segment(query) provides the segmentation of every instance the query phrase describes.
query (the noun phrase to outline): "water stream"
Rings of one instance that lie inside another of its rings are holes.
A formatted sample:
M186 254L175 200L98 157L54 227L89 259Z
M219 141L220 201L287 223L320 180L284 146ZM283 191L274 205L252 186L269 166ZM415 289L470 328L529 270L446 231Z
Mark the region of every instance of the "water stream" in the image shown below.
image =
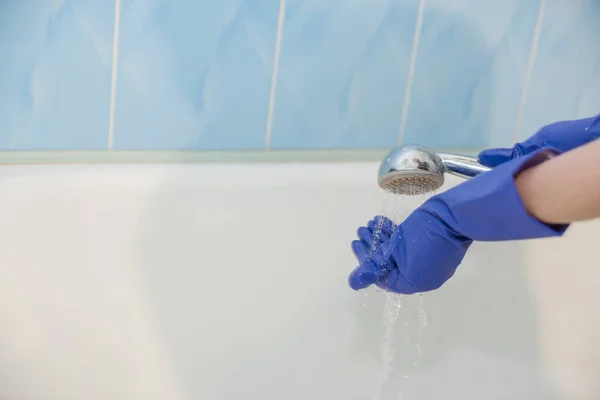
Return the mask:
M373 400L384 400L393 398L407 400L406 393L407 381L420 365L423 355L422 340L424 331L427 326L427 317L424 305L423 295L419 293L416 308L416 315L408 309L403 309L403 298L399 295L383 292L386 297L383 308L382 319L384 331L380 344L380 350L381 368L378 380L373 392ZM388 194L383 199L382 210L380 214L389 218L396 224L401 223L408 214L406 208L408 202L406 197L389 195L392 199L392 210L388 206ZM371 250L371 254L375 252L383 225L383 219L378 223L374 235L374 244ZM416 198L418 204L422 204L429 196L423 195ZM404 334L398 349L398 341L395 341L395 336ZM416 338L411 337L410 325L418 328L411 331L415 332ZM384 397L389 392L394 393L393 397ZM406 365L412 365L412 369L406 369ZM404 368L394 368L401 364ZM409 357L414 360L405 359ZM403 323L398 323L399 319Z

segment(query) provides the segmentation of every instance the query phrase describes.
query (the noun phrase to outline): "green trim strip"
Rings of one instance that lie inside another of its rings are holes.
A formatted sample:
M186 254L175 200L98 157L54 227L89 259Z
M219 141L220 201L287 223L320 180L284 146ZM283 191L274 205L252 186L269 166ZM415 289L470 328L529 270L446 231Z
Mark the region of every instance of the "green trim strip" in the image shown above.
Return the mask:
M113 150L91 151L8 151L0 152L0 164L79 164L102 163L227 163L312 162L367 162L380 161L390 149L381 149L369 150L359 149L357 150L319 150L281 151L277 150L263 151L129 151ZM443 150L443 151L469 155L477 154L476 150L453 150Z

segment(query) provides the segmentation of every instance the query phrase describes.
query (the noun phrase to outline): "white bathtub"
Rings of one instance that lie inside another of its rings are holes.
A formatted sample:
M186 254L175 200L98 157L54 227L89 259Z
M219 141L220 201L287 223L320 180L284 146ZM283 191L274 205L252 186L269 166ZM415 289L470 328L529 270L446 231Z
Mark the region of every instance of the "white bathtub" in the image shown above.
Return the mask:
M26 400L114 399L209 400L316 400L325 399L356 400L425 399L465 400L600 399L600 265L598 254L600 223L574 225L564 239L523 243L476 244L454 278L439 291L422 296L428 326L419 322L419 296L404 298L391 342L385 342L385 294L370 289L367 297L347 287L347 275L356 265L349 246L357 228L381 210L382 194L375 184L376 163L347 164L145 165L0 166L0 398ZM382 343L393 350L387 381L383 382Z

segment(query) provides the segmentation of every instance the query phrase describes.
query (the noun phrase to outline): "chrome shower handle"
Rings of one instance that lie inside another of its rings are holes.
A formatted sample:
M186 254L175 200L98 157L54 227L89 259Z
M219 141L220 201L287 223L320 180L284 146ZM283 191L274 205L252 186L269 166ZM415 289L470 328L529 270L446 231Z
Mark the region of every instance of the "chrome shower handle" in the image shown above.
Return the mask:
M464 178L471 178L488 171L492 169L479 163L475 157L446 153L437 153L441 160L445 168L445 172Z

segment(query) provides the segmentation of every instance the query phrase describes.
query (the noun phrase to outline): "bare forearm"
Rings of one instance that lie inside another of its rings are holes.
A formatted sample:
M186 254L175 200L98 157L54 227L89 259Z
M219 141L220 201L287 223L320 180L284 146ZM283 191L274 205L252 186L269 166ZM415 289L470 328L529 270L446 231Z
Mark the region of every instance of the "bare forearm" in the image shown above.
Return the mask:
M600 140L596 140L585 145L556 157L521 173L516 180L516 185L525 207L531 215L546 223L553 224L564 224L579 221L600 218Z

